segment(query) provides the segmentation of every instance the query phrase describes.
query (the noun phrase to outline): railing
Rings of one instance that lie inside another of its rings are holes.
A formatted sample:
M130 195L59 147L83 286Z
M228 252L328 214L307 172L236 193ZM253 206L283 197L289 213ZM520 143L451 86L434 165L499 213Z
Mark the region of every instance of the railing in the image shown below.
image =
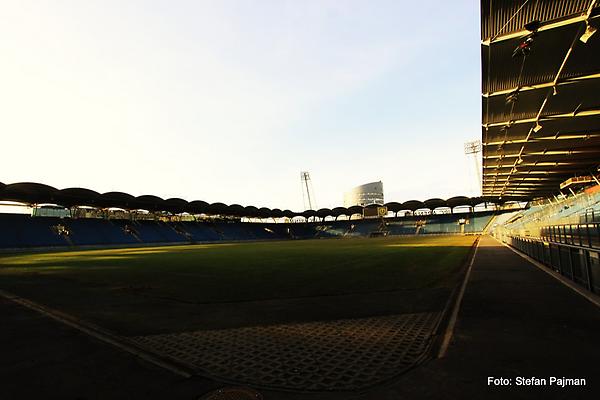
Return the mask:
M504 241L524 253L586 289L600 295L600 249L598 245L598 224L587 224L585 225L576 225L575 231L572 225L553 226L544 228L554 228L547 231L550 236L542 238L512 237L504 237ZM561 240L565 242L557 242L553 239Z
M600 222L600 213L599 211L592 208L586 210L584 214L580 215L579 222L582 223L587 223Z
M600 251L600 223L585 223L583 224L567 224L542 227L540 231L540 236L543 241L552 242L576 246L591 248L595 248Z

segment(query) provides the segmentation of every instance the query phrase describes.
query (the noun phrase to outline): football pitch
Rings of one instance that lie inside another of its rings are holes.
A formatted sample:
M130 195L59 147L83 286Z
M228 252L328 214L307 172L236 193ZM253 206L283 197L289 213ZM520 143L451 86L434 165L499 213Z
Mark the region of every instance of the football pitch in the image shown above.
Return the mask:
M123 335L145 335L308 321L328 320L441 310L458 278L459 273L477 236L428 236L234 243L129 248L4 255L0 255L0 288L9 292L106 328Z

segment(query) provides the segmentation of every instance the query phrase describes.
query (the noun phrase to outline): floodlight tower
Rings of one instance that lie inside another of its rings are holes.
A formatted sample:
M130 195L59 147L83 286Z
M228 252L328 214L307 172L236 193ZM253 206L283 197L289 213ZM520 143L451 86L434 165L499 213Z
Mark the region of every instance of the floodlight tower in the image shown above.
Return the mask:
M466 155L473 155L473 159L474 159L477 176L477 185L481 190L482 185L481 168L479 155L482 151L482 144L480 140L475 140L473 141L469 141L464 144L464 150Z
M316 200L314 194L314 190L312 186L312 182L308 171L301 171L301 181L303 200L303 204L305 209L310 209L312 210L316 208ZM308 207L306 206L308 202Z

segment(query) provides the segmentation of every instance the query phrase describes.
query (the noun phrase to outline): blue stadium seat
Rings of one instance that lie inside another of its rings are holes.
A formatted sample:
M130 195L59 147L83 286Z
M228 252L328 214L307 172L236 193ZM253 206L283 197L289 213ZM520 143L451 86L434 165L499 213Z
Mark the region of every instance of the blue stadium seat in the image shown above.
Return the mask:
M0 214L0 248L22 248L75 245L124 245L140 243L182 243L257 240L309 239L320 238L351 237L366 237L385 231L389 235L441 234L482 232L489 223L494 214L492 211L483 213L441 214L386 219L384 225L377 219L331 221L303 223L252 223L235 221L207 222L168 222L149 220L78 219L49 217L35 217L19 214ZM58 234L57 226L70 234ZM465 220L461 228L460 219Z
M61 219L52 217L32 217L28 215L20 214L0 214L0 244L0 248L15 248L36 247L59 246L65 246L69 244L65 237L56 233L53 227L61 223Z
M79 245L121 244L128 244L139 243L133 235L126 233L122 226L110 220L100 219L66 219L65 224L69 229L70 233L69 237L74 244Z

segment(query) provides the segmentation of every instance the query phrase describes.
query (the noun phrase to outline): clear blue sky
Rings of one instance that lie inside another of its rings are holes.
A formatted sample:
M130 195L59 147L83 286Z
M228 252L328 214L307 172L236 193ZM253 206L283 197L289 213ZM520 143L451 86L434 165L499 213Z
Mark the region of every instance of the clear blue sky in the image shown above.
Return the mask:
M474 165L463 153L463 141L480 138L480 54L478 1L199 1L19 1L0 4L0 147L0 182L37 181L61 188L79 186L101 191L127 191L135 195L145 194L301 210L300 171L310 170L319 208L342 205L344 191L369 181L383 180L387 202L476 193Z

